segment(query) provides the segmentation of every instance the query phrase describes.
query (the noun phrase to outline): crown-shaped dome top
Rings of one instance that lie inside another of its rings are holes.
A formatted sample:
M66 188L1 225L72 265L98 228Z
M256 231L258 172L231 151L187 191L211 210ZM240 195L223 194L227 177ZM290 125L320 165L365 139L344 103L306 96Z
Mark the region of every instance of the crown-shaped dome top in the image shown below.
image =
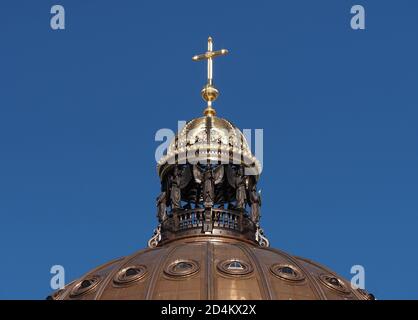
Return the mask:
M157 168L159 175L163 176L167 164L184 164L188 163L221 164L237 164L242 165L251 170L253 175L259 175L261 168L260 162L256 158L251 152L251 149L244 134L228 120L214 116L205 116L189 121L175 137L171 142L168 148L166 155L162 157L158 163Z

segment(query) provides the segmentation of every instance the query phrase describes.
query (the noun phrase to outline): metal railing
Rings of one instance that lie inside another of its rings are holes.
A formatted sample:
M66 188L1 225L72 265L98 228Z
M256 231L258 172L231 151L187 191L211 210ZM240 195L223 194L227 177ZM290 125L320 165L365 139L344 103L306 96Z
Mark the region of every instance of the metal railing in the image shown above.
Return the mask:
M219 228L230 229L238 231L242 231L244 226L244 221L249 220L244 211L232 210L220 208L211 208L210 211L212 216L210 217L214 228ZM179 210L173 213L173 215L168 219L173 219L173 226L176 231L180 231L188 229L197 228L202 227L204 223L205 219L205 208L196 208L194 209Z

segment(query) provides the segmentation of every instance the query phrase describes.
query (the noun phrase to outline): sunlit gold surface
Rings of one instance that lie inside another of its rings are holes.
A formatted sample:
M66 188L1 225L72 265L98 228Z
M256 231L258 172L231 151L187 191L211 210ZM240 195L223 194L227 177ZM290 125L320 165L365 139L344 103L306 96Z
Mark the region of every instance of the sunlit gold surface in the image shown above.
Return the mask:
M207 107L204 111L204 115L208 116L212 116L216 115L216 111L212 106L212 102L216 100L219 95L219 91L213 86L213 58L220 56L226 55L229 50L223 49L217 51L213 51L213 41L210 36L208 39L208 47L207 52L193 56L192 59L195 61L207 60L207 83L201 92L202 97L207 103Z
M194 154L198 149L202 160L216 163L220 160L226 163L239 163L248 168L254 168L254 175L258 175L262 169L260 163L252 153L246 138L241 131L228 120L213 115L210 117L205 116L191 120L182 128L175 138L171 141L167 151L167 155L164 156L158 161L157 170L161 178L164 173L164 169L169 164L173 164L176 158L178 163Z

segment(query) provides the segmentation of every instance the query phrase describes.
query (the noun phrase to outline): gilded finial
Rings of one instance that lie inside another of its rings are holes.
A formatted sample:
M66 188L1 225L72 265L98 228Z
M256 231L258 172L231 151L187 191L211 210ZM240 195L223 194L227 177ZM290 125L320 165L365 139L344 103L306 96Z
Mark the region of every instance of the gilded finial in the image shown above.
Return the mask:
M209 116L213 116L217 114L214 108L212 108L212 102L216 100L219 95L219 91L214 87L213 82L213 58L220 56L226 55L229 50L223 49L217 51L213 51L213 41L211 37L208 37L208 48L206 53L201 54L193 56L192 59L195 61L207 60L207 83L204 87L201 92L202 98L207 102L207 106L204 111L204 115Z

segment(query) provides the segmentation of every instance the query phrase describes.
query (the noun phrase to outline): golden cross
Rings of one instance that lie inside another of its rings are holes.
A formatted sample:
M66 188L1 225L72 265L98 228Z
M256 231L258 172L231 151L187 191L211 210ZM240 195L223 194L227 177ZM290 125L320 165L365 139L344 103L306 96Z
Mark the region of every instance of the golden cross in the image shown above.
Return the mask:
M212 102L218 97L219 93L217 89L213 85L213 58L220 56L226 55L229 50L223 49L217 51L213 51L213 46L212 39L210 36L208 39L208 49L206 53L201 54L193 56L192 59L195 61L207 60L207 82L206 86L202 89L201 94L204 100L207 101L207 107L203 113L207 116L212 116L216 115L216 111L212 107Z
M207 80L208 85L212 85L213 83L213 61L212 59L218 56L222 56L227 54L229 50L223 49L217 51L213 51L213 45L212 38L208 36L208 49L206 53L201 54L193 56L192 59L195 61L207 60L207 75L208 79Z

